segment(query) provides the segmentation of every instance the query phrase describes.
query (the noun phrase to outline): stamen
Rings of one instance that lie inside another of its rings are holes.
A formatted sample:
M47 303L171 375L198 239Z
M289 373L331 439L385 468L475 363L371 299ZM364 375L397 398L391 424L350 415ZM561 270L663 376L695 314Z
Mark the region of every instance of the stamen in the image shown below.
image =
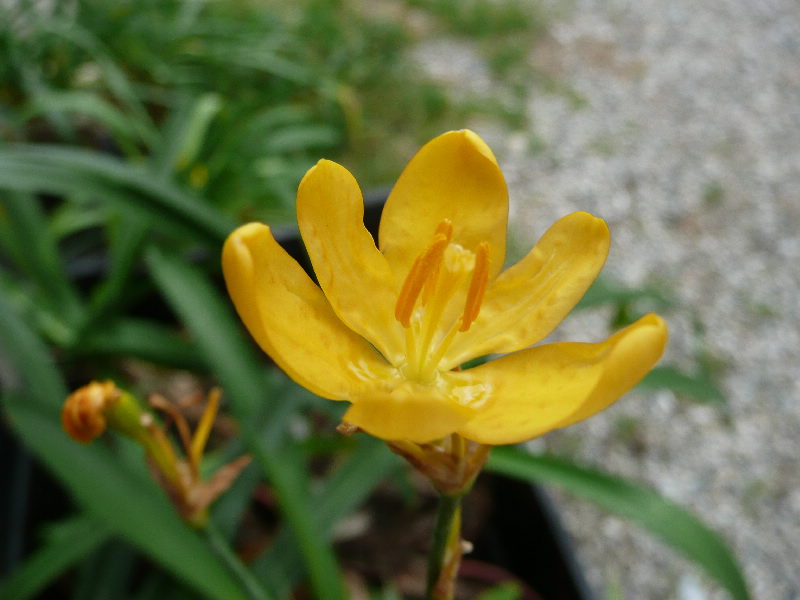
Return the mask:
M441 261L438 261L434 268L426 280L422 290L422 295L420 301L423 306L427 306L434 294L436 289L441 265ZM445 219L438 224L435 235L445 235L449 243L452 238L452 234L453 230L452 223L449 219Z
M448 242L452 239L453 227L452 222L448 219L444 219L437 225L437 229L435 231L435 235L442 234L447 238Z
M405 328L409 328L411 315L425 284L437 274L443 256L452 234L452 225L447 220L440 222L431 244L414 262L404 282L398 297L395 309L395 317Z
M464 310L461 317L459 331L464 332L468 330L479 314L484 295L488 284L490 260L489 259L489 244L486 242L482 242L476 247L475 263L469 288L467 294Z

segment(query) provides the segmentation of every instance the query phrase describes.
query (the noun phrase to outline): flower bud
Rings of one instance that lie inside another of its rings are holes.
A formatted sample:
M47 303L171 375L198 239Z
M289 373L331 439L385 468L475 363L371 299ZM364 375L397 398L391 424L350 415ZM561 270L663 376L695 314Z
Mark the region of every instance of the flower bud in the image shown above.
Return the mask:
M94 381L78 389L69 395L62 408L62 425L65 431L75 440L81 443L88 443L104 432L107 424L106 411L119 400L121 393L112 381L108 380L103 382Z
M78 389L67 397L62 410L62 427L75 440L82 443L88 443L104 432L107 427L112 429L142 444L148 449L152 441L152 436L148 429L148 422L153 420L149 414L131 394L118 388L111 380L100 382L94 381Z

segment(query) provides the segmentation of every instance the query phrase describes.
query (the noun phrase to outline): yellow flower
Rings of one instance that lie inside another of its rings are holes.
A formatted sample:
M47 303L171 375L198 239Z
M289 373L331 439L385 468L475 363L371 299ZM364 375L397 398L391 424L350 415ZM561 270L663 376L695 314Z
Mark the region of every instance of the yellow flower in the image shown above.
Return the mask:
M295 381L322 397L351 402L343 420L383 439L426 443L455 433L480 444L517 443L584 419L609 406L650 370L662 353L667 337L666 326L657 315L648 315L600 343L556 343L533 346L548 335L580 299L601 268L608 252L609 236L605 222L584 212L571 213L554 224L525 258L503 272L508 207L506 182L489 147L471 130L445 133L424 146L401 174L383 209L377 245L363 224L363 199L356 180L344 167L323 159L300 182L297 199L297 221L320 286L277 244L266 224L250 223L233 232L223 248L223 268L228 290L245 325L264 351ZM461 365L477 356L503 355L482 365L461 370Z

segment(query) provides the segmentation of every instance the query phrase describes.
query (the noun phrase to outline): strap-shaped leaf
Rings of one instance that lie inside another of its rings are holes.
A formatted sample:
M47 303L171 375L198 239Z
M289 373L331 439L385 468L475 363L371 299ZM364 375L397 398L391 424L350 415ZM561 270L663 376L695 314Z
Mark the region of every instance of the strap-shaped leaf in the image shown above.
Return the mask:
M205 597L221 600L247 600L247 595L197 533L181 522L163 492L156 487L147 473L143 461L135 463L135 469L102 444L80 445L68 438L60 426L60 406L66 395L66 388L45 347L15 313L0 292L0 350L13 375L5 380L1 405L12 428L23 441L60 480L79 503L112 532L130 542L176 576L185 581Z
M24 600L34 597L58 575L82 559L108 539L110 531L95 519L87 515L80 515L50 526L45 542L22 565L0 584L0 597Z
M147 254L147 261L156 282L173 308L189 329L212 370L216 373L241 427L240 435L271 483L283 513L306 563L311 583L318 597L333 600L344 599L344 590L340 572L332 549L325 536L320 536L311 517L314 511L311 501L310 484L304 463L292 443L278 444L276 439L259 436L252 421L265 402L281 403L283 398L270 398L265 391L263 370L245 341L232 309L201 272L185 262L153 249Z
M235 224L230 218L195 196L157 177L151 172L102 153L81 149L50 145L16 144L0 148L0 188L33 192L47 192L61 195L72 194L93 194L104 200L121 202L129 208L153 218L154 227L161 228L167 226L192 229L211 240L222 241Z
M134 318L118 318L87 331L78 345L70 350L72 355L84 356L101 355L112 355L134 357L155 362L160 365L188 369L199 369L204 363L195 347L162 324L147 320Z
M749 596L746 583L734 557L721 538L687 510L664 498L654 491L629 481L555 456L530 454L518 447L499 447L494 449L487 466L489 470L523 480L556 485L571 493L591 501L611 512L637 523L659 539L694 562L728 591L735 600L747 600Z

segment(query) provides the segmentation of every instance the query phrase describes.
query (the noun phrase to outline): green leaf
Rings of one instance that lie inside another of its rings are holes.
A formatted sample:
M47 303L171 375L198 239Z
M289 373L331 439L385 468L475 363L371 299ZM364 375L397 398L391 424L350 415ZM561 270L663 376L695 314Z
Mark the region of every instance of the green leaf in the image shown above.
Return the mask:
M213 521L210 521L203 531L207 539L221 561L225 563L245 588L251 600L274 600L278 597L269 589L265 587L262 582L255 577L251 570L247 567L233 550L225 537Z
M185 369L201 369L205 362L193 344L162 325L142 319L120 318L91 327L71 351L72 355L86 356L101 355L115 355L125 357L134 357L153 362L159 365Z
M130 154L136 154L136 144L155 145L154 130L143 126L141 122L127 115L112 104L95 93L82 90L56 91L49 90L34 96L32 104L23 116L27 121L42 114L63 113L75 113L83 117L88 117L95 120L113 133L116 142Z
M273 490L278 500L281 510L307 566L310 583L317 597L345 600L346 596L341 576L332 547L326 537L318 531L313 515L316 508L311 491L311 485L304 456L293 443L283 444L280 448L270 447L262 440L257 440L252 448L254 455L272 484Z
M112 532L124 538L207 597L222 600L246 600L247 596L197 534L179 520L175 511L147 473L143 459L132 468L106 446L96 443L85 446L72 441L60 427L60 407L66 396L66 388L45 347L16 314L0 292L0 352L10 374L4 378L2 405L12 428L24 442L61 481L81 505ZM118 440L123 446L126 440Z
M80 561L109 538L111 532L101 523L88 515L80 515L49 526L44 543L19 568L0 584L0 597L26 600L33 597L48 585L53 579L72 566Z
M73 201L58 204L49 209L49 224L48 231L57 241L92 228L98 229L104 226L107 220L107 211L99 204L90 200L85 201L81 198L74 196Z
M33 40L49 45L55 43L62 50L65 46L64 42L86 52L90 57L82 64L99 68L101 73L99 79L113 95L116 102L123 105L137 119L137 128L150 130L142 135L143 139L156 139L158 130L134 87L136 83L128 77L124 68L116 63L109 49L96 33L97 23L86 18L89 13L82 10L76 15L65 18L65 14L57 12L48 14L43 11L33 11L27 10L26 19L33 19L29 24L31 32L35 34L32 38L28 36L19 36L26 41ZM37 63L30 64L29 50L23 46L14 49L23 69L36 73L42 66ZM50 91L50 87L42 82L38 85L30 87L30 95L34 97L43 90Z
M252 419L259 409L258 402L265 402L263 371L243 337L230 306L200 272L181 260L166 255L152 248L146 257L156 283L193 335L197 344L218 376L224 391L241 426L241 436L270 481L282 512L305 559L311 583L317 596L333 600L345 598L343 584L334 553L324 536L320 536L313 521L314 508L311 502L310 483L302 457L292 443L277 445L275 439L259 436L252 426ZM279 398L272 398L272 402L281 402Z
M265 387L264 367L256 357L251 346L247 342L229 303L223 301L218 290L214 288L202 272L178 257L172 257L153 247L146 254L146 261L152 276L158 288L189 330L206 361L207 366L213 369L220 379L225 393L238 417L245 422L255 414L268 399Z
M749 600L749 595L744 577L735 560L722 538L685 509L661 496L654 491L617 477L552 456L530 454L517 447L499 447L494 449L487 464L490 471L532 482L552 484L595 503L613 513L637 523L663 542L693 561L729 592L734 600Z
M363 434L355 441L355 447L350 454L343 454L342 462L325 482L324 487L318 494L315 515L319 529L329 536L332 532L334 525L360 505L381 482L404 466L403 461L386 447L383 441Z
M355 447L349 455L344 455L342 462L329 477L320 483L320 488L315 495L313 517L316 529L321 537L329 540L335 525L360 505L380 483L403 466L402 461L385 447L383 442L369 436L358 436L355 440ZM269 581L274 589L288 593L302 573L298 567L297 552L286 530L281 530L267 554L252 566L259 575Z
M105 154L88 150L41 144L15 144L0 148L0 187L22 191L45 192L61 195L72 194L95 194L98 198L120 201L132 208L143 212L153 220L153 227L163 228L165 220L174 227L191 228L212 240L221 242L235 226L235 222L200 199L176 186L164 181L145 168L140 168Z
M104 600L108 598L124 598L133 581L138 578L136 573L139 559L137 551L130 545L116 539L110 541L99 548L81 563L75 578L75 582L72 587L72 600Z
M179 108L170 117L166 130L165 142L162 146L163 150L155 159L155 164L159 166L165 174L173 170L182 170L192 163L196 158L202 147L211 122L223 106L222 100L218 94L206 93Z
M628 287L604 277L599 277L591 286L578 304L575 309L580 310L606 304L613 304L619 306L628 305L634 302L643 301L649 301L657 307L662 309L668 307L672 304L672 300L660 289L653 287L634 288Z
M206 597L221 600L248 600L247 596L198 534L181 522L164 494L147 475L143 456L138 473L127 469L118 456L100 443L83 446L70 439L60 428L57 413L42 411L30 403L24 395L5 394L4 405L13 428L68 489L74 498L111 531L137 547Z
M4 291L0 287L0 360L5 364L2 393L26 391L31 402L48 409L56 416L68 392L47 348L18 315L6 297Z
M6 241L13 256L20 266L36 284L41 293L38 299L49 306L58 308L59 315L73 328L77 326L83 312L78 294L67 277L54 239L49 233L47 219L38 200L29 194L10 192L1 195L2 201L3 217L8 220L6 233L9 237Z
M107 228L110 264L109 271L98 286L93 290L91 300L91 321L95 321L110 314L118 313L125 304L125 297L129 287L132 283L138 286L132 275L149 233L149 229L153 225L148 221L134 220L112 219Z
M639 385L645 388L654 389L667 388L678 394L689 396L700 401L721 403L725 402L725 396L711 376L702 370L692 374L678 369L672 366L662 366L653 368Z
M279 155L306 150L317 147L332 147L341 141L341 134L338 129L330 126L315 124L304 124L289 126L271 133L265 142L266 150L271 154Z

